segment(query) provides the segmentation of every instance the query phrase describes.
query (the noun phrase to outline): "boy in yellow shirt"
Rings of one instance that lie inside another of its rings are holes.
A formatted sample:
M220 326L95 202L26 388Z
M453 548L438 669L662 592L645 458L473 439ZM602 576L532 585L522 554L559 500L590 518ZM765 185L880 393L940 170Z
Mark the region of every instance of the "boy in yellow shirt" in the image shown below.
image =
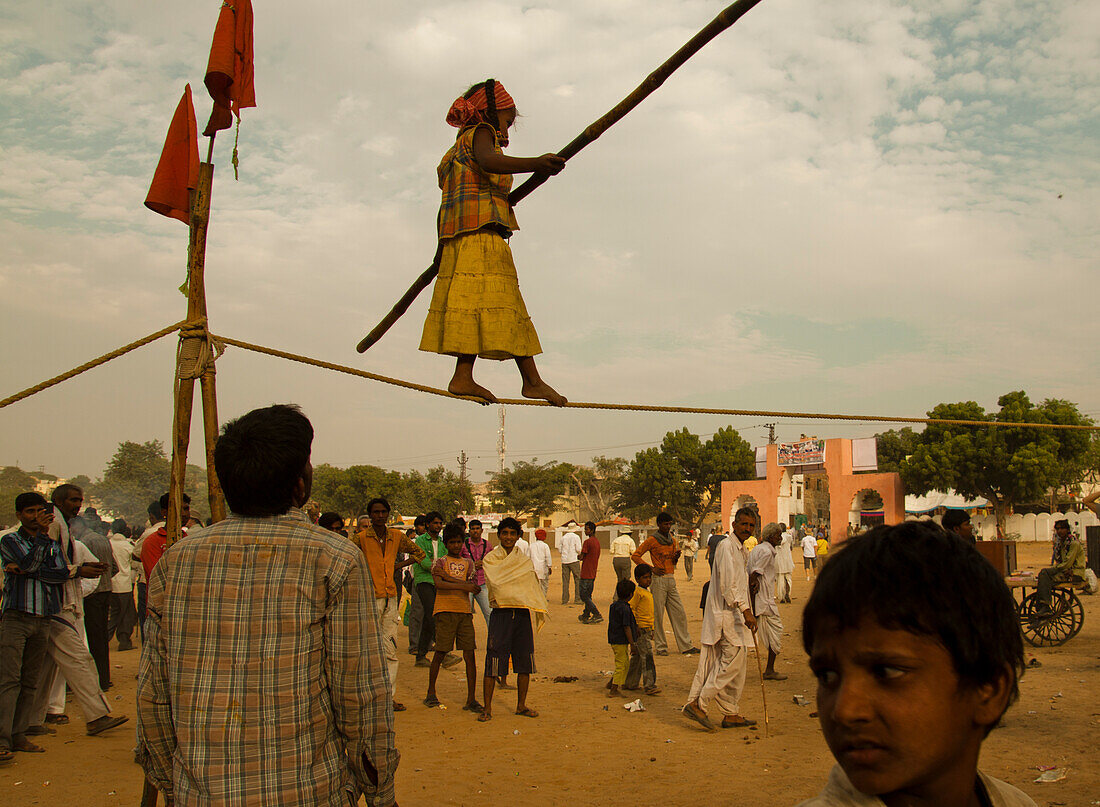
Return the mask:
M637 690L641 681L646 695L657 695L661 690L656 684L656 673L653 650L654 623L654 599L649 589L652 582L652 566L640 562L635 568L634 573L637 587L629 603L638 626L638 633L635 639L635 650L632 654L625 682L621 688L625 690Z

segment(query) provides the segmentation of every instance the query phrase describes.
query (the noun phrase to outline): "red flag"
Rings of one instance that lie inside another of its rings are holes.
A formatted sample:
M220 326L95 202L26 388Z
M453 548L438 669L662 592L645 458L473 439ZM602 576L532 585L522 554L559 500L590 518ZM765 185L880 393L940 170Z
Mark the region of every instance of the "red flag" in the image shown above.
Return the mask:
M190 215L190 199L189 190L197 186L200 165L197 136L197 126L190 85L188 84L173 116L156 170L145 202L146 206L155 212L189 223Z
M210 119L203 133L206 137L231 126L233 113L239 120L241 108L256 107L254 84L253 15L251 0L223 0L212 43L205 83L214 103Z

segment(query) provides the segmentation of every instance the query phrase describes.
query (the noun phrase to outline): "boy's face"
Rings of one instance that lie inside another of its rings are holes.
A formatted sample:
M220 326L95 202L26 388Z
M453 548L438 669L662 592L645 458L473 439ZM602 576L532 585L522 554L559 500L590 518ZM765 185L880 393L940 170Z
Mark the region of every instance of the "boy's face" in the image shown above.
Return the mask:
M42 527L43 514L47 509L45 505L37 504L33 504L17 512L22 527L29 533L34 534L38 532Z
M483 524L472 524L468 530L470 538L475 541L481 541L483 530Z
M947 803L946 794L973 792L979 750L987 727L997 720L1009 700L1006 682L976 687L962 686L948 650L932 639L902 630L888 629L866 616L856 628L830 632L826 623L815 638L810 665L818 681L817 701L822 731L833 754L854 785L863 793L889 800L887 796L915 795L934 803Z
M638 586L648 589L650 586L652 579L652 574L648 573L637 578L636 582Z
M511 551L515 545L519 538L519 532L511 528L500 529L498 535L499 543L504 547L506 551Z
M453 537L446 540L445 545L448 555L455 558L460 557L461 551L463 547L463 539L460 537Z
M442 520L438 518L434 518L427 524L427 529L430 534L434 536L438 536L443 526Z

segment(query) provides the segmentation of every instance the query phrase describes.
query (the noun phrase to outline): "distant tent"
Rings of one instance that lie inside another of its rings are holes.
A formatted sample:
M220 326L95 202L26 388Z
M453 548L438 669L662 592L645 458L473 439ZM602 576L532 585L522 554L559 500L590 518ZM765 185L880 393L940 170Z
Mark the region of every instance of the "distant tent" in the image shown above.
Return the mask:
M905 513L910 514L924 514L939 508L971 510L989 507L990 503L984 499L968 499L958 494L953 490L943 491L931 491L924 496L905 495Z

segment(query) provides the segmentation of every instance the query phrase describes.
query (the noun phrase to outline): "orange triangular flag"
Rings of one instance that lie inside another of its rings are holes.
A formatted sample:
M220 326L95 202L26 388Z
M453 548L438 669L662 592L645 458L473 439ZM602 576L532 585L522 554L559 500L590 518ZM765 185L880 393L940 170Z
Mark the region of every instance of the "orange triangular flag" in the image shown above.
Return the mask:
M212 43L205 80L205 84L214 102L210 119L203 133L206 137L231 126L233 113L239 120L241 108L256 107L254 84L253 15L251 0L223 0Z
M190 215L190 190L197 186L200 165L197 136L197 126L190 85L188 84L173 116L159 161L145 202L146 206L155 212L189 223Z

